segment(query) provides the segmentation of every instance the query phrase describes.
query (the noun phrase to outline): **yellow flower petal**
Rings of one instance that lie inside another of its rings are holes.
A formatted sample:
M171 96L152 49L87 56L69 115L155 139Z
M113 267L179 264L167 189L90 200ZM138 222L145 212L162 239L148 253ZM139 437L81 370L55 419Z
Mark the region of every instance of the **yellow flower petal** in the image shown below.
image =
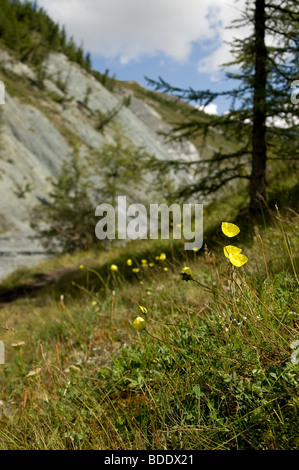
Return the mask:
M229 245L224 247L224 253L227 258L229 258L229 254L230 255L240 254L242 251L243 250L239 248L231 245Z
M136 317L134 321L133 322L133 328L137 330L137 331L141 331L146 328L146 323L144 319L141 317Z
M142 313L146 315L148 313L146 308L143 306L139 305L139 308Z
M238 267L240 267L245 264L248 260L248 258L243 254L230 254L229 257L230 262L235 266Z
M234 224L226 222L223 222L221 226L222 230L225 235L229 237L233 237L237 235L240 231L239 227Z

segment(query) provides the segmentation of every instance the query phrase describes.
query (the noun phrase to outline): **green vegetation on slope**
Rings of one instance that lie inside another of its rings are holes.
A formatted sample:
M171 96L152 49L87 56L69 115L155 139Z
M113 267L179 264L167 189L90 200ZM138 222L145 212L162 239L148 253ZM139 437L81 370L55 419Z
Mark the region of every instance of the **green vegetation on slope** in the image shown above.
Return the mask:
M127 90L137 98L140 99L157 111L164 121L173 127L182 124L190 119L199 124L205 123L208 124L211 119L208 114L195 108L186 102L167 94L146 89L135 82L127 82L115 81L122 89ZM201 158L206 158L210 157L213 149L221 149L225 152L236 150L237 146L236 142L230 138L229 131L226 135L214 128L206 139L202 135L191 136L189 140L193 143L200 152ZM170 138L170 135L165 135L166 140Z
M72 38L67 39L64 27L60 28L46 13L43 9L38 7L36 2L12 0L2 0L1 4L0 19L0 42L10 50L14 52L17 58L23 62L27 62L37 66L41 64L50 51L56 51L64 53L69 59L79 64L86 69L90 71L90 57L88 53L85 56L82 46L78 47Z
M221 219L216 220L218 228L204 235L205 248L199 252L185 253L182 248L162 241L142 241L129 243L125 249L117 249L101 254L77 255L73 259L76 269L71 270L72 257L64 257L64 264L68 263L68 272L34 294L5 305L0 311L3 338L6 348L6 364L1 367L1 389L2 409L0 443L1 449L198 449L298 449L298 365L293 344L298 338L298 279L295 248L298 243L298 213L285 211L283 217L274 212L267 224L253 224L244 218L235 219L242 231L234 238L228 239L220 229ZM223 248L228 244L239 246L249 261L241 268L234 268L224 255ZM146 320L146 330L138 332L132 328L132 322L138 315ZM180 273L184 265L194 271L194 280L184 281ZM111 270L112 264L117 266L117 270Z

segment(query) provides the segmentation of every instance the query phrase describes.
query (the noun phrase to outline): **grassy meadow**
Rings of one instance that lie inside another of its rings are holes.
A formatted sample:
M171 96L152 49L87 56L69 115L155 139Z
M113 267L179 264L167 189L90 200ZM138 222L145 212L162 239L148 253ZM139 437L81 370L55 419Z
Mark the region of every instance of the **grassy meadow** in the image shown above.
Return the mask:
M113 143L115 136L121 139L152 125L151 115L141 109L141 127L124 126L114 118L122 106L130 106L131 98L138 98L161 116L161 124L180 127L199 151L202 167L193 167L194 162L184 160L193 175L207 181L205 192L197 192L213 201L204 206L204 235L202 248L197 251L186 251L182 240L136 240L121 246L112 241L109 251L97 245L88 250L55 256L31 268L19 268L0 282L0 347L5 346L5 361L0 366L0 450L153 450L176 451L299 450L299 243L299 205L297 128L280 127L279 121L295 119L297 111L290 105L296 61L295 1L287 9L269 1L266 22L271 44L263 49L261 30L255 37L254 23L249 37L232 43L239 71L226 76L237 79L239 85L227 95L233 101L229 115L218 116L208 115L179 99L156 91L146 90L134 81L123 82L91 69L91 57L57 24L33 2L2 0L0 16L0 46L12 58L13 68L3 54L0 76L11 99L10 107L26 105L34 108L53 125L76 155L81 144L90 153L87 172L74 160L57 181L52 221L61 232L80 240L93 232L94 203L87 204L92 193L104 201L112 200L138 183L140 193L148 191L142 172L154 174L152 186L162 200L172 192L167 168L157 171L156 164L131 151L132 145L100 156L95 132L101 133L101 142ZM254 218L248 214L248 179L256 149L250 152L254 142L264 142L264 136L251 133L251 123L263 122L267 116L280 119L267 125L267 200L260 214ZM83 68L86 78L86 91L80 94L79 80L69 87L69 72L64 80L59 60L48 73L45 63L52 51L65 55L73 72L72 63ZM29 150L40 145L39 139L29 147L32 129L18 131L14 122L13 134L18 140L17 155L23 144ZM11 156L6 156L0 141L1 157L6 164L16 165L11 182L23 174ZM88 105L92 93L104 95L100 110ZM7 217L0 213L0 233L14 230ZM89 74L106 88L104 94L92 89ZM20 201L31 188L15 185ZM96 175L105 178L104 188L88 180ZM208 92L198 102L210 103L214 93ZM198 100L191 87L185 99ZM151 142L151 132L135 142ZM41 138L47 146L51 140L45 131ZM34 75L22 73L26 64ZM205 178L206 163L213 163ZM41 221L47 204L36 218ZM30 115L19 112L18 121ZM0 117L0 133L5 119ZM32 171L33 181L40 173ZM258 61L260 72L254 75Z
M185 252L181 240L145 240L128 243L125 248L114 248L104 253L95 251L57 257L30 269L19 269L0 284L1 297L16 293L15 297L2 302L0 312L1 338L5 345L5 364L0 366L0 449L39 450L47 449L154 450L284 450L299 449L298 420L299 399L298 390L299 369L295 341L299 339L298 278L295 249L298 244L298 213L286 208L280 211L270 210L255 224L245 215L230 220L219 218L219 211L206 209L204 213L204 246L199 252ZM238 246L249 260L238 268L224 255L226 245ZM241 231L233 238L227 237L220 228L224 221L236 223ZM136 317L141 317L145 328L138 331L132 326ZM181 275L183 267L188 267L187 274Z

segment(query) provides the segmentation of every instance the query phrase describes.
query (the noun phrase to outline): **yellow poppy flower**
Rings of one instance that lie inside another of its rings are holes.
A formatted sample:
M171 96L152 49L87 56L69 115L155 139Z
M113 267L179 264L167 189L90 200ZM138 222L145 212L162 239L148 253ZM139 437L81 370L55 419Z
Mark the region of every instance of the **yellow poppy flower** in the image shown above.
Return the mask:
M118 271L118 266L114 264L113 263L110 267L110 270L113 271Z
M126 264L129 266L133 265L132 264L132 260L131 259L127 259Z
M230 262L235 266L238 267L240 267L245 264L248 260L248 258L243 254L230 254L229 257Z
M137 331L141 331L146 328L146 323L144 319L143 318L139 316L140 317L136 317L132 324L134 329L136 329Z
M154 265L155 264L151 262L150 264L149 262L149 267L153 267Z
M233 237L237 235L240 231L239 227L234 224L226 222L223 222L221 226L222 230L225 235L229 237Z
M168 268L167 267L163 267L163 271L166 272L168 271Z
M139 272L139 268L134 268L133 267L132 272L137 273Z
M161 253L159 259L161 260L165 260L166 258L166 254L165 253Z
M230 255L240 254L242 251L243 250L239 248L231 245L229 245L224 247L224 253L227 258L229 258L229 254Z
M182 270L180 274L181 274L183 280L187 281L191 279L193 279L194 273L193 275L193 271L190 268L185 266Z
M141 259L141 261L142 265L143 265L147 264L147 260L145 259Z

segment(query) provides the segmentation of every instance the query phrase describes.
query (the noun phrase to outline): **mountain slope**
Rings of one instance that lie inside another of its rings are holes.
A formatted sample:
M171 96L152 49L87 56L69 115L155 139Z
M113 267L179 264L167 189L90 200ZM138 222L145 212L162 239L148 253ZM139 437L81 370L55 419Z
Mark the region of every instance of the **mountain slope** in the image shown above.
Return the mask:
M189 142L182 144L167 144L157 131L167 132L170 128L151 107L134 96L130 107L123 105L119 95L111 93L100 83L77 64L70 62L63 54L51 53L45 67L47 78L42 89L36 88L36 71L26 65L16 61L7 52L2 50L0 55L1 71L0 77L5 85L6 92L5 103L2 107L2 136L1 167L0 212L4 218L6 226L14 227L23 230L29 226L28 219L30 209L40 200L46 197L50 188L49 177L54 178L58 176L62 161L66 158L75 142L80 142L82 155L94 150L99 151L105 143L114 143L116 133L121 133L135 146L160 159L176 158L197 159L198 153L194 145ZM108 123L103 132L96 131L97 113L98 109L104 115L120 107L115 118ZM85 104L88 89L88 105Z

